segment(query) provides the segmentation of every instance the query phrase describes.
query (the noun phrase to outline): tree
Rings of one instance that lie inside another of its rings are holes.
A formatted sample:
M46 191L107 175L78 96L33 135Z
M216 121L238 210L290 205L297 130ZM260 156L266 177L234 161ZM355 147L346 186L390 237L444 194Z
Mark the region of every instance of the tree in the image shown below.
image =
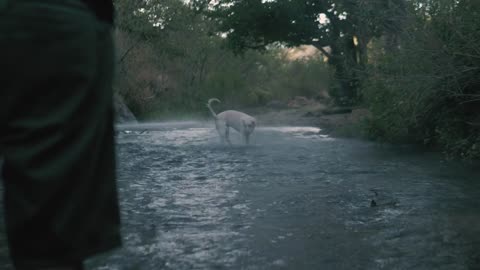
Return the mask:
M372 116L367 125L367 131L372 137L390 142L419 143L443 149L446 154L466 158L480 158L480 152L480 59L480 51L478 47L480 40L480 1L474 0L409 0L408 5L408 20L404 23L405 30L398 34L397 47L391 51L387 38L373 40L372 47L377 49L372 51L368 70L371 75L362 85L362 92Z
M342 103L350 102L355 99L360 78L367 60L367 45L371 38L378 36L386 32L395 32L401 23L401 15L405 8L405 0L326 0L322 1L302 0L220 0L207 9L210 16L218 22L220 31L226 33L228 43L235 51L240 52L246 49L265 49L267 45L278 42L289 46L312 45L322 51L335 71L335 78L338 84L338 101Z

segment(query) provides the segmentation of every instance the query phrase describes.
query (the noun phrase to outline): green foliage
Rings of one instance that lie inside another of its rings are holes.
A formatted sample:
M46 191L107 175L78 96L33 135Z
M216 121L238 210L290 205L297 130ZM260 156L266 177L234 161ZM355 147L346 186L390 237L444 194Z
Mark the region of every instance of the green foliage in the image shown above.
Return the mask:
M365 129L371 138L398 143L417 143L443 149L447 155L468 158L480 158L480 37L480 0L333 0L321 1L289 0L266 1L258 0L220 0L208 8L209 0L195 0L187 3L177 0L137 1L133 0L116 0L117 14L118 74L116 88L136 114L150 119L176 115L188 116L206 114L205 101L214 96L222 100L221 106L232 108L266 105L272 100L286 101L293 96L317 97L328 89L337 102L364 102L372 113ZM321 57L308 60L288 60L283 47L311 44L328 56L328 67ZM322 12L329 18L330 23L319 26L318 18Z
M297 95L307 96L312 98L328 89L328 72L325 64L319 60L311 60L307 62L288 61L280 57L277 51L261 54L257 52L248 52L243 57L239 57L228 51L222 51L219 47L217 52L222 52L222 56L215 56L216 65L208 64L208 71L206 71L203 79L190 85L186 84L180 85L176 93L165 99L159 98L157 102L151 109L161 108L168 111L174 111L180 108L185 111L205 111L205 101L212 97L216 97L222 100L223 106L231 108L263 106L272 100L286 101Z
M315 46L328 57L328 62L333 68L333 78L336 83L331 93L338 103L345 105L358 102L357 91L362 79L367 57L366 45L373 37L377 37L387 32L396 31L402 23L402 15L406 9L405 0L330 0L320 1L298 0L278 0L274 1L252 0L218 0L209 15L216 20L220 26L220 30L228 34L227 42L234 51L241 51L249 48L258 49L265 49L267 45L279 42L288 46L295 46L306 44ZM353 44L355 38L358 44ZM324 49L328 46L329 50Z
M410 13L410 21L400 36L399 48L391 51L385 51L385 38L374 41L371 50L373 51L368 79L363 85L362 93L374 116L370 119L368 130L371 137L393 142L412 142L441 147L447 155L468 158L479 158L480 122L480 53L477 48L480 41L480 3L475 1L457 1L441 0L433 3L422 1L413 1Z
M318 57L303 61L292 61L285 58L283 47L274 47L264 52L248 51L239 56L225 47L225 40L216 30L217 25L209 18L202 15L196 7L203 6L198 2L193 2L188 6L177 0L138 2L131 0L120 0L115 3L119 14L126 15L117 19L118 70L116 88L137 116L156 117L175 114L188 114L192 112L205 112L205 101L212 97L216 97L222 100L223 106L233 108L264 105L273 100L286 100L297 95L313 97L328 89L328 71L324 62ZM123 8L133 8L130 13Z

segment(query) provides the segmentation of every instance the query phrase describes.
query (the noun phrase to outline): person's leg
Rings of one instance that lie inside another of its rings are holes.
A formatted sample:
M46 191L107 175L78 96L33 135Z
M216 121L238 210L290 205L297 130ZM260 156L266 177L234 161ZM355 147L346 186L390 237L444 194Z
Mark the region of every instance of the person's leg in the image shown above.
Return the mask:
M113 114L111 82L113 58L112 42L108 27L99 23L91 13L79 0L10 0L9 8L0 12L0 51L2 82L0 96L0 154L5 156L3 175L5 191L5 208L8 239L12 258L17 269L81 269L81 261L91 255L119 246L119 215L114 171Z

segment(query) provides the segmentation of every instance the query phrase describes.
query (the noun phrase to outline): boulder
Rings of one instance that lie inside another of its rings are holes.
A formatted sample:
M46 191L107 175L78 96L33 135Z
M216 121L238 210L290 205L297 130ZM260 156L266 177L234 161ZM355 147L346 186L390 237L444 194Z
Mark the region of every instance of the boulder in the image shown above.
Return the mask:
M114 100L114 105L116 116L116 123L136 123L137 121L136 117L134 115L131 111L127 106L121 97L117 95L115 95Z

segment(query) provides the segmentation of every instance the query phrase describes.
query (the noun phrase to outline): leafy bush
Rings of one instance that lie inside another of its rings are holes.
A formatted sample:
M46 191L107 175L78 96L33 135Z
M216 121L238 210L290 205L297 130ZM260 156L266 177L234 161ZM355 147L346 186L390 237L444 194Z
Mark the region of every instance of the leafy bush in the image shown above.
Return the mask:
M480 3L472 1L457 1L456 5L451 1L441 0L430 6L427 17L423 17L424 10L418 10L418 6L412 6L410 21L400 36L400 48L386 52L383 39L374 40L371 46L371 64L368 71L369 76L363 85L362 94L373 115L369 122L368 131L371 137L394 142L412 142L441 147L447 155L468 158L480 158L479 144L480 136L480 54L478 47L480 40Z
M116 3L117 13L122 15L117 22L116 40L118 49L116 89L119 94L123 96L128 105L139 118L155 118L174 115L186 115L208 113L205 109L205 102L212 97L219 98L225 107L234 108L256 106L262 106L273 100L285 100L298 95L313 97L328 88L328 71L326 65L319 59L315 58L309 61L293 61L287 60L281 48L274 48L263 52L247 51L242 55L236 55L224 47L226 41L216 33L216 25L209 19L178 0L140 2L129 0L121 0Z

